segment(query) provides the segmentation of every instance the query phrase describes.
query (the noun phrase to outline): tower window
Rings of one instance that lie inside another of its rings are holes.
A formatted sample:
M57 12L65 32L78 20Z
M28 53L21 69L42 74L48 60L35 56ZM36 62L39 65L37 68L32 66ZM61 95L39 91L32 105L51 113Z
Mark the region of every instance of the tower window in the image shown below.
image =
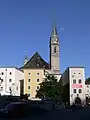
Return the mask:
M54 47L54 53L56 53L56 47Z

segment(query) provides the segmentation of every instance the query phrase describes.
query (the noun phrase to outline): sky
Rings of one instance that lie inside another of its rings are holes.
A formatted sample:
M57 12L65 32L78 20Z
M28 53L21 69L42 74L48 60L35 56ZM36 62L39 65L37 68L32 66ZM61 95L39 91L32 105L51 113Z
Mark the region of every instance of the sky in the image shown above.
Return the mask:
M23 64L25 56L25 53L27 53L28 57L31 58L33 54L37 51L48 63L49 61L49 45L50 37L53 21L54 19L56 23L57 27L60 44L60 70L62 74L69 66L81 66L85 67L85 73L86 77L90 77L90 25L90 1L88 0L0 0L0 67L12 66L21 67ZM55 17L53 18L53 13L55 13Z

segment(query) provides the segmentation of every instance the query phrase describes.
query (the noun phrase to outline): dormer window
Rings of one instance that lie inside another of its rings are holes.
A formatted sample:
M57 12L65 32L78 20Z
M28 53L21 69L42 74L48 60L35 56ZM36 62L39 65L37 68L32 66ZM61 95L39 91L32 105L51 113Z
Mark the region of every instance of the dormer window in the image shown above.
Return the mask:
M54 47L54 53L56 53L56 47Z

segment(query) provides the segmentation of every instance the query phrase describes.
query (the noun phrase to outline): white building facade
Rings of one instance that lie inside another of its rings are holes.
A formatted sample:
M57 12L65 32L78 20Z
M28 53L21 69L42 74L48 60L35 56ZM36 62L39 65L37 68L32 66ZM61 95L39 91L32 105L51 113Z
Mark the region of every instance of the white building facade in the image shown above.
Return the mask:
M85 96L88 98L90 98L90 81L86 80L85 83Z
M9 95L20 96L20 80L23 80L24 79L24 75L22 71L21 71L17 68L13 67L10 67L6 68L0 68L0 94L3 95Z
M84 67L69 67L63 74L61 78L62 87L63 86L64 86L68 84L69 84L69 90L68 88L69 92L68 90L69 96L69 100L71 106L74 102L75 104L75 100L78 96L81 100L81 103L84 104L85 102L85 71Z

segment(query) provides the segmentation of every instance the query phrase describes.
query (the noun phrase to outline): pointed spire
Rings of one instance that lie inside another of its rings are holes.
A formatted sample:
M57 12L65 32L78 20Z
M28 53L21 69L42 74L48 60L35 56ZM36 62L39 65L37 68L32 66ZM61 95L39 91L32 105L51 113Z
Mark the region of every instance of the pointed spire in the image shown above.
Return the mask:
M56 20L55 16L55 12L53 12L53 23L52 28L51 37L57 36L59 34L57 32L55 18Z
M26 53L25 54L24 65L28 62L28 57Z
M51 37L59 35L57 33L56 25L53 25L52 32L51 33Z

